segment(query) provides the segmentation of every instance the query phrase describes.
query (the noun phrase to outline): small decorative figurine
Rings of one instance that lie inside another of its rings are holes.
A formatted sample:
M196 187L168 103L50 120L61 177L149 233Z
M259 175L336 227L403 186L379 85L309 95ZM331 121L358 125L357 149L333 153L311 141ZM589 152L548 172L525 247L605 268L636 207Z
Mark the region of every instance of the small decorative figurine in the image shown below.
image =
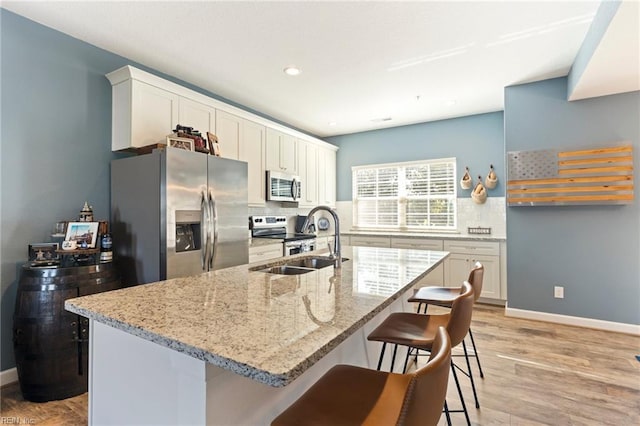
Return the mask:
M78 221L83 222L93 222L93 213L92 206L88 206L88 202L85 201L84 205L80 213Z

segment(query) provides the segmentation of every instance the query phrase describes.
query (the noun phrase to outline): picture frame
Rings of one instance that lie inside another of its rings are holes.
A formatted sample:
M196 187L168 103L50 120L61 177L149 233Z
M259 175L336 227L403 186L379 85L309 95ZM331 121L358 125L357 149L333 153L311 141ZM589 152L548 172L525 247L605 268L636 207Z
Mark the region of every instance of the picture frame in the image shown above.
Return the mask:
M207 138L209 146L209 153L212 155L216 156L220 156L220 147L217 136L211 132L207 132Z
M99 222L68 222L65 237L65 241L76 241L79 248L84 240L87 244L87 248L95 248L98 236Z
M168 147L190 151L194 151L194 142L192 139L173 136L167 136L166 141L167 139L167 147Z
M59 261L60 257L59 253L57 251L59 247L59 243L33 243L28 245L28 259L30 263L37 264L50 264L55 263Z

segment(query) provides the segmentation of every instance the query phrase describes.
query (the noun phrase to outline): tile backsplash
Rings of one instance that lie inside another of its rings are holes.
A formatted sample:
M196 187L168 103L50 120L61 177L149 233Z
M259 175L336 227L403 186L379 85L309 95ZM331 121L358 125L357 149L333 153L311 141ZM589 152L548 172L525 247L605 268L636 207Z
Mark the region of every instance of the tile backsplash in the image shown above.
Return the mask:
M458 228L461 233L467 233L467 227L478 227L491 228L491 236L500 237L506 237L506 201L504 197L488 197L484 204L477 204L470 198L458 198L457 206L458 212Z
M476 227L491 228L491 236L499 238L506 238L506 202L505 197L488 197L484 204L475 204L471 198L457 198L458 220L458 231L462 234L467 234L467 227ZM267 202L265 207L249 207L249 215L284 215L288 217L287 226L289 231L294 232L296 215L303 215L309 212L312 208L297 208L293 203L290 207L283 203L273 202ZM352 230L352 201L338 201L335 206L340 219L341 232ZM319 215L329 218L331 224L328 233L333 233L333 223L327 212L319 212Z

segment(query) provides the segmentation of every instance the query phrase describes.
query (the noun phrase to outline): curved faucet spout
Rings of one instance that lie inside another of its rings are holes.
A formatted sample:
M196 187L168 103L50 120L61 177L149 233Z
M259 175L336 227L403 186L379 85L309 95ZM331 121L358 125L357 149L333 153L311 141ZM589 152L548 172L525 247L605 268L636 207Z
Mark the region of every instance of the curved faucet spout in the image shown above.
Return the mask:
M302 228L302 232L306 232L310 224L311 218L317 211L323 210L328 212L332 217L334 221L334 231L335 231L333 252L331 253L331 257L335 259L334 268L341 268L341 264L342 260L341 254L340 231L339 218L335 210L327 206L323 205L318 205L320 206L315 207L308 213L307 217L304 222Z

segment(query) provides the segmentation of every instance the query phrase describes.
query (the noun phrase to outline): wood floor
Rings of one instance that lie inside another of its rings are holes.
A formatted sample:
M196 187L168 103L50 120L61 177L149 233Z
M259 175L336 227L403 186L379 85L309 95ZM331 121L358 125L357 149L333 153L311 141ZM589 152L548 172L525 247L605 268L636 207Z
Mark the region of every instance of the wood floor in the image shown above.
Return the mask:
M640 337L534 321L504 317L502 308L476 304L472 326L485 375L484 379L476 379L481 408L475 409L468 379L461 377L463 387L472 422L475 425L640 425L640 362L634 357L640 354ZM25 419L36 425L87 425L87 394L65 400L45 403L31 403L23 400L16 382L0 389L2 425L8 423L14 418L19 418L26 425ZM459 407L459 400L453 382L450 383L448 400L451 408ZM465 425L463 414L452 414L453 425ZM456 362L464 364L464 358L457 358ZM447 424L442 417L440 424Z

